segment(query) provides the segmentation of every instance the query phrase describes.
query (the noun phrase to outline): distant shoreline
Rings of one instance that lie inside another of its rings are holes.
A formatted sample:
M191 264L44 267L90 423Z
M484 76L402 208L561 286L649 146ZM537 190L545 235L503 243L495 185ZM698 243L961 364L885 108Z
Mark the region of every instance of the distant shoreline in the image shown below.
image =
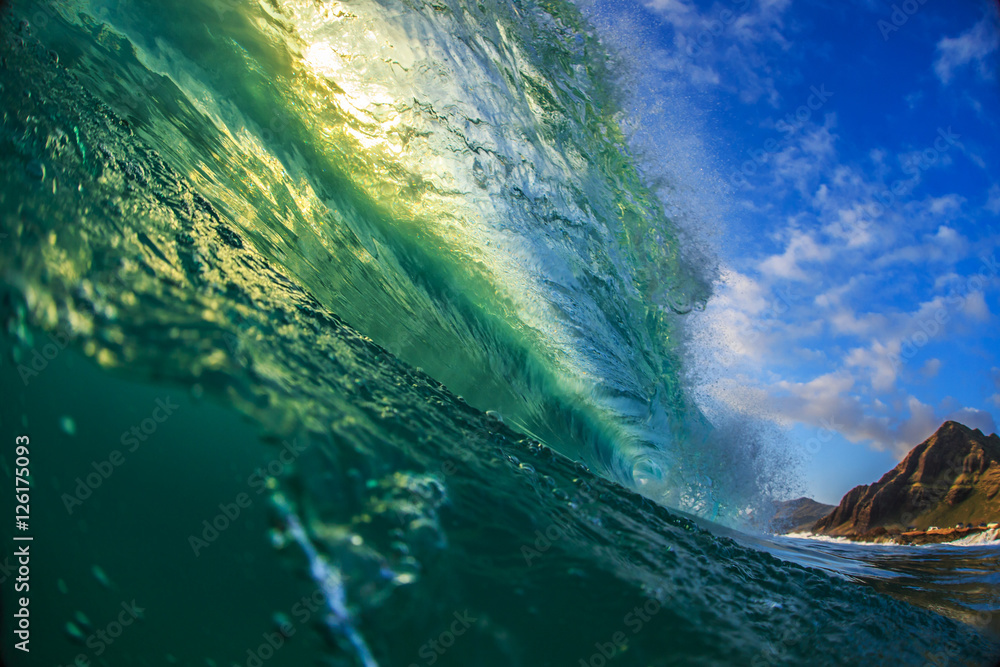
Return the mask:
M861 535L845 535L833 536L821 533L803 532L794 532L786 533L780 536L804 539L819 539L823 541L894 545L901 546L917 546L929 544L956 544L981 545L1000 544L1000 528L976 527L968 528L937 528L933 530L900 531L878 528ZM983 533L985 538L981 540L964 541Z
M1000 437L995 433L989 435L948 419L929 437L911 449L899 463L874 483L856 486L847 492L836 506L825 505L807 497L773 503L774 511L770 521L772 529L788 534L798 531L856 542L913 545L948 543L989 543L997 540L996 530L1000 524Z
M908 531L900 533L896 538L901 544L913 544L944 543L953 542L977 534L991 532L996 533L998 529L983 527L959 528L958 527L923 531ZM991 541L997 540L998 536L994 535Z

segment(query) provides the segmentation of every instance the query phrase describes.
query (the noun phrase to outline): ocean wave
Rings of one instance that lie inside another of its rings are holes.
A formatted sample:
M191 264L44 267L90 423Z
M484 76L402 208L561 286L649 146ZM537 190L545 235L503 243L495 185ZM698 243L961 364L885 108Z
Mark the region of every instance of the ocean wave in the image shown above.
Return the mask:
M326 307L400 358L430 373L479 409L496 411L513 425L614 479L665 503L721 520L736 520L763 497L765 468L751 459L758 453L705 418L688 389L683 317L708 299L713 277L703 259L691 260L681 242L683 234L638 171L622 129L612 66L598 36L571 4L431 4L373 1L318 4L302 0L262 3L217 0L202 5L117 3L81 0L58 10L70 27L101 36L83 48L74 68L114 111L131 120L154 149L185 172L208 200L266 256L286 269ZM194 11L196 21L175 20Z

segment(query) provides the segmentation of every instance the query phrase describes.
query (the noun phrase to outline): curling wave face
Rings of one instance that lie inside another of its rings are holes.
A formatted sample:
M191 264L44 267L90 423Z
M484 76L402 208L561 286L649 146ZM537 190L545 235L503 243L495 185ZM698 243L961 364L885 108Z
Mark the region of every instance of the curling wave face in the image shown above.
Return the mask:
M706 426L684 390L679 317L708 298L711 274L685 261L674 226L641 182L622 137L608 57L574 8L568 4L357 2L114 2L74 2L60 9L62 18L94 38L73 64L115 112L132 121L147 142L183 173L264 255L288 269L323 305L402 359L429 372L482 410L494 410L521 429L624 483L650 484L650 494L689 509L714 512L749 500L722 497L703 483L711 456L698 451Z

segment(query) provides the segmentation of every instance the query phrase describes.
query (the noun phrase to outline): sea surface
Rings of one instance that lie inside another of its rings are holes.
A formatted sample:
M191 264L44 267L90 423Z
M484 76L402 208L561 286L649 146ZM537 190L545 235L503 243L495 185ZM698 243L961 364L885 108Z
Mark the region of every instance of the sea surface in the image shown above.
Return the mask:
M6 665L368 666L992 665L1000 654L1000 548L992 543L904 548L766 536L750 526L780 479L751 433L712 423L693 396L686 323L710 299L714 263L648 183L626 134L619 82L628 74L578 7L561 1L102 1L10 2L0 21L0 323L0 474L13 485L14 437L28 435L31 472L31 652L13 648L10 525L3 523L3 656Z

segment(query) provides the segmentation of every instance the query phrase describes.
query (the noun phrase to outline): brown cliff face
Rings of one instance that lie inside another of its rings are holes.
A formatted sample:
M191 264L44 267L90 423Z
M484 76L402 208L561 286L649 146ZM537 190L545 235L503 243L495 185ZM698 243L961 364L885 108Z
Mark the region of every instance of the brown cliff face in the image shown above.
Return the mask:
M813 526L813 532L845 536L858 536L878 528L905 530L911 526L924 530L932 525L953 526L957 523L974 523L997 521L1000 516L1000 438L995 434L989 436L958 423L950 421L944 423L935 434L917 446L895 467L874 484L858 486L847 493L836 508Z

